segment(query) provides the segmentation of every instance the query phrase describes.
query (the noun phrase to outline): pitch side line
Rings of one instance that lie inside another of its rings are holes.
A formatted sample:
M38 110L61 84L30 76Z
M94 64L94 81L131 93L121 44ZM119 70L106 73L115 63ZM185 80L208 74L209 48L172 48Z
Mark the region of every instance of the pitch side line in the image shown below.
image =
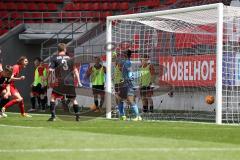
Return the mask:
M239 152L240 150L240 148L91 148L73 149L61 148L57 149L53 149L49 148L51 149L0 149L0 153L44 153L48 152L52 153L57 152L128 152L143 151L143 153L147 151L148 152L225 152L230 151Z
M26 126L22 126L10 125L0 124L0 127L9 127L22 128L40 128L38 129L43 128L45 127L36 127Z

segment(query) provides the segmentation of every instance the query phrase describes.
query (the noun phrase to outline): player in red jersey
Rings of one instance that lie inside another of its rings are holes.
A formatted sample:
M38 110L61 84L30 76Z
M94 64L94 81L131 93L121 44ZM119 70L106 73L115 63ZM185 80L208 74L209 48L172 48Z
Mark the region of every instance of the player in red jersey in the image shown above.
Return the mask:
M20 94L16 87L15 86L14 82L17 81L26 79L25 78L25 76L20 76L19 78L20 71L28 65L28 60L25 56L21 56L23 57L20 57L16 64L13 67L13 72L11 77L10 88L11 95L13 96L13 99L6 104L2 109L2 114L6 115L5 112L5 110L15 104L18 104L20 109L21 115L21 116L26 117L32 117L26 113L25 114L24 107L24 103L23 98Z

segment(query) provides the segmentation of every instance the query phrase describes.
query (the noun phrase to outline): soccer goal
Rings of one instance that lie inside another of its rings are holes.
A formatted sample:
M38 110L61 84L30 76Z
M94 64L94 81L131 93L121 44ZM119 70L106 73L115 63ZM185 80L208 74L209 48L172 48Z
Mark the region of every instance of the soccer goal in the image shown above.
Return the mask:
M225 6L222 3L214 4L192 7L160 11L123 15L107 17L107 30L106 34L107 42L107 85L106 90L110 93L114 93L113 74L113 70L115 62L113 55L120 54L127 49L134 51L131 58L132 64L133 80L136 85L139 83L141 60L142 55L148 54L149 58L149 63L153 65L155 69L155 79L153 83L153 93L152 97L154 106L154 112L141 114L146 119L160 120L164 119L173 120L212 121L218 124L225 123L240 123L240 48L239 44L240 32L240 8ZM108 96L106 100L107 108L107 118L111 118L111 109L114 104L114 96ZM142 109L141 97L136 89L137 102L140 109Z

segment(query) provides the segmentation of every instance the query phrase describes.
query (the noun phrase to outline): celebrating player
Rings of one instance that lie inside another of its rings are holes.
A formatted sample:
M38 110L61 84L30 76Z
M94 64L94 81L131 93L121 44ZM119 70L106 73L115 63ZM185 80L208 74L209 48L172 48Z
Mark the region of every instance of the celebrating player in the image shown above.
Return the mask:
M132 50L128 50L123 53L124 54L124 58L121 63L122 63L122 67L123 83L120 88L119 95L121 98L121 100L118 105L119 110L120 118L124 120L126 119L124 108L124 100L127 100L127 102L131 107L132 108L135 115L135 118L131 119L135 121L142 120L142 119L139 114L139 110L137 105L134 90L134 86L132 80L131 73L130 75L131 69L131 63L130 59L132 54Z
M20 76L19 78L20 71L28 65L28 59L24 56L21 56L17 62L17 64L13 66L13 73L11 77L10 86L11 97L12 95L13 97L13 99L6 104L2 109L2 115L5 115L6 117L5 110L13 105L18 103L20 109L21 115L21 116L26 117L32 117L29 114L25 113L24 108L24 103L23 98L18 91L15 86L14 81L24 80L25 78L25 76Z
M41 58L37 57L34 61L35 69L36 67L34 74L34 81L32 85L32 90L30 94L32 107L29 111L30 112L36 111L35 105L36 103L36 99L37 97L39 107L41 104L41 111L44 112L45 110L46 105L47 101L47 95L46 97L47 89L47 71L46 67L43 66Z
M48 121L55 121L56 119L56 115L55 111L56 106L55 102L57 97L63 99L66 95L66 98L69 98L73 103L73 109L75 113L76 119L76 121L79 121L79 108L78 103L76 99L76 95L74 83L74 77L76 77L78 84L80 87L82 86L80 82L79 74L78 70L75 66L73 60L67 55L66 54L66 44L62 43L58 44L58 54L53 56L50 61L49 69L49 73L55 71L56 84L53 88L53 89L50 102L50 106L51 116Z
M89 68L86 74L87 77L90 77L90 80L92 84L92 88L94 97L94 103L96 107L95 113L96 112L101 112L101 109L103 105L104 101L105 92L104 91L105 77L106 71L106 67L104 67L101 63L100 64L101 60L100 56L94 56L95 64ZM98 100L98 96L100 96L100 105L98 101Z
M140 81L140 90L143 106L143 112L146 113L150 111L152 114L153 110L153 99L152 101L153 89L152 90L151 85L153 81L155 72L153 67L149 62L148 64L149 58L149 56L145 54L146 55L143 55L141 60L142 62L141 66L140 67L140 74L141 72Z

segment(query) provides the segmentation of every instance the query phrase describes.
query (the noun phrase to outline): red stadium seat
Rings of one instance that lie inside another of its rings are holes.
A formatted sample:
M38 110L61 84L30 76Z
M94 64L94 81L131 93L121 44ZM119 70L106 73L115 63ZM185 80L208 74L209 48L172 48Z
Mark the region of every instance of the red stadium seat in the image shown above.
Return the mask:
M71 12L64 12L63 14L62 12L62 17L70 19L74 16Z
M63 9L63 10L68 11L73 11L77 10L77 6L76 5L72 3L69 3L65 5Z
M3 25L3 21L1 19L0 21L0 26L2 26Z
M47 5L44 3L39 3L38 6L38 10L41 11L47 11L48 9Z
M6 6L5 3L0 2L0 10L6 10Z
M17 10L17 5L16 4L11 2L12 3L6 3L5 6L6 4L6 9L9 10Z
M17 6L17 10L20 11L24 11L28 10L26 5L24 4L26 3L18 3Z
M0 14L1 18L7 18L8 16L8 12L6 11L1 11Z
M51 15L50 13L49 13L43 13L43 18L46 19L52 16Z
M91 5L93 4L89 3L85 3L85 10L92 10L92 6Z
M11 13L11 18L14 19L18 19L22 18L22 15L18 12L15 12Z
M122 2L124 3L119 3L119 8L122 10L128 10L129 8L129 4L126 2Z
M53 3L46 4L48 5L48 10L51 11L56 11L57 9L57 5Z
M143 6L148 7L158 7L160 5L160 1L158 0L148 0L144 1L141 1L136 3L136 6L139 7L145 7Z
M94 11L100 10L101 6L100 8L100 3L93 3L91 9L92 7L93 12Z
M79 18L83 15L79 12L74 12L73 15L75 17Z
M177 0L167 0L162 3L165 5L170 5L176 3Z
M27 6L29 11L37 11L38 9L36 4L34 3L28 3Z
M86 9L84 9L85 5L81 3L77 3L76 6L77 10L81 11L84 10Z
M28 19L33 17L32 16L30 13L26 12L23 14L24 19Z
M106 3L102 3L101 8L103 10L112 10L109 8L111 8L109 4L110 3L104 2Z
M119 8L119 3L115 2L111 4L111 8L109 9L114 10L119 10L118 6Z
M31 17L34 19L37 19L42 18L42 14L40 13L32 13Z

